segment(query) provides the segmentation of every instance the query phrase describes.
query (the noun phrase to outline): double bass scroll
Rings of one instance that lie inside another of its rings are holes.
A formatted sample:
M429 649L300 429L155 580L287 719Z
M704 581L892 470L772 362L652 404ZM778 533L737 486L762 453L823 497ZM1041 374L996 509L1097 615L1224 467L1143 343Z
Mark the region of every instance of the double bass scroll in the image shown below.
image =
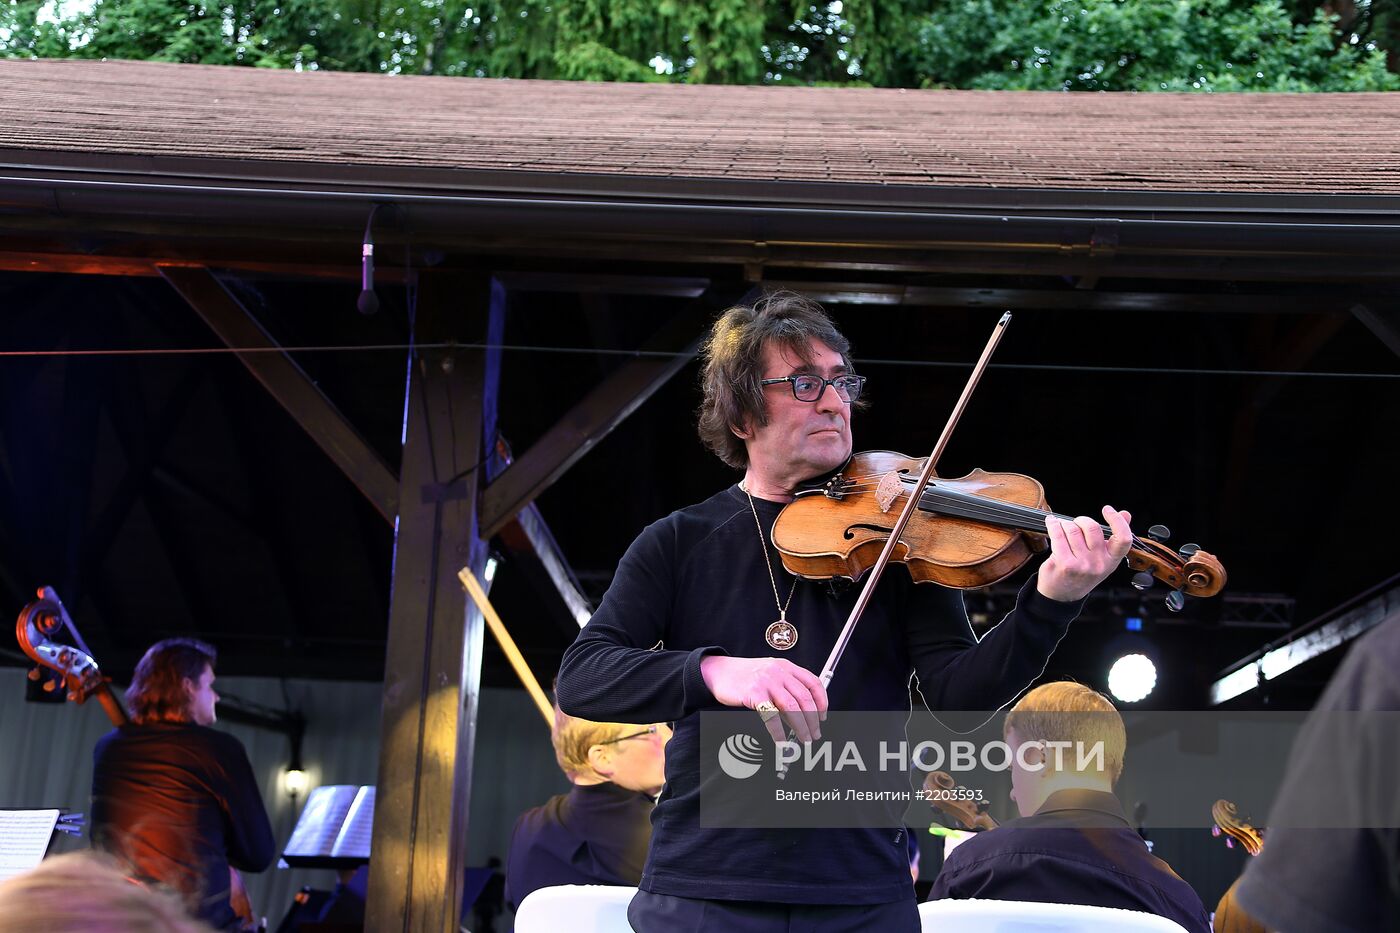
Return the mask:
M38 590L38 599L24 606L17 620L16 637L20 648L36 663L59 674L70 701L80 704L95 695L114 726L121 726L129 721L128 714L81 638L56 591L46 585ZM52 640L64 629L76 645L65 644ZM29 675L36 680L39 672L35 670Z

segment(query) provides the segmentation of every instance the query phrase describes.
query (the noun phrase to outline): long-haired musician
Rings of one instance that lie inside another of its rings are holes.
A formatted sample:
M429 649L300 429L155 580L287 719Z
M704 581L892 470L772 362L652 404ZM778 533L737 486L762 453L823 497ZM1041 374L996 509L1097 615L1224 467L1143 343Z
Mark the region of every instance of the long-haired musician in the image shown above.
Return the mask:
M126 696L133 722L115 729L98 742L94 754L91 829L93 846L112 852L129 865L134 877L179 891L194 914L217 929L239 930L243 925L230 902L231 868L262 872L274 857L274 842L269 820L246 752L237 738L212 728L218 696L213 687L216 652L211 646L190 638L172 638L153 645L139 663Z

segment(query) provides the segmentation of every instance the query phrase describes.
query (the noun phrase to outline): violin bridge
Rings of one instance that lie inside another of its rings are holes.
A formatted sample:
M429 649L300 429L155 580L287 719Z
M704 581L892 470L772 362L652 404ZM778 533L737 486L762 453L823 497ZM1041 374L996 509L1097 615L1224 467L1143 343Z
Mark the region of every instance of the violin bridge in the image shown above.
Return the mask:
M899 474L895 472L889 472L882 478L875 493L876 502L882 512L888 512L903 491L903 484Z

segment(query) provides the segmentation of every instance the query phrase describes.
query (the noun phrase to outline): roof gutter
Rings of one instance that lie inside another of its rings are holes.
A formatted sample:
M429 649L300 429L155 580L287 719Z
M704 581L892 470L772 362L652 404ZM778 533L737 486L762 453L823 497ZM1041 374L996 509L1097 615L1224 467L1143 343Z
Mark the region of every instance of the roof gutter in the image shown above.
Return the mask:
M227 224L249 226L267 237L299 231L302 237L342 239L357 235L372 204L391 203L408 208L415 240L422 243L435 236L479 238L529 237L542 243L576 243L597 238L848 248L954 249L1023 252L1072 250L1159 255L1322 258L1343 257L1393 272L1400 245L1400 214L1332 217L1324 220L1286 220L1264 212L1193 217L1144 215L1099 204L1090 212L1052 214L983 209L944 210L870 206L702 201L683 197L594 197L551 194L427 190L378 185L298 185L149 176L143 178L13 170L0 176L0 228L7 216L79 219L94 233L125 223L173 225L207 236L227 235Z

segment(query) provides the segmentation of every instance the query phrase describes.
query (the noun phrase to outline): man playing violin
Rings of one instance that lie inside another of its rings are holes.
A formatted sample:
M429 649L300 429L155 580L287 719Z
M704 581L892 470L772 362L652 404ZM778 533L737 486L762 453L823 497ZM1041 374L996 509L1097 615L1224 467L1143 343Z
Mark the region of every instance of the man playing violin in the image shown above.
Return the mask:
M632 722L675 721L663 792L653 815L653 845L628 917L636 930L919 930L902 829L714 829L700 825L699 712L743 707L758 711L776 741L788 726L802 742L818 738L826 710L908 710L914 685L933 709L996 710L1012 700L1038 676L1089 592L1125 558L1132 540L1128 514L1104 507L1111 538L1091 518L1047 521L1050 555L1022 589L1012 612L979 641L973 635L959 592L931 584L915 586L906 573L888 573L875 591L828 694L817 676L858 594L791 576L769 544L773 522L801 484L840 468L852 454L851 420L866 380L852 369L849 343L815 302L786 292L723 313L705 346L699 432L709 448L744 475L741 482L647 527L625 553L607 595L564 658L556 688L564 712L594 720Z
M272 862L275 844L266 810L245 749L236 737L214 729L218 696L213 688L215 649L201 641L173 637L151 647L138 664L126 695L133 719L100 739L94 751L91 834L93 845L119 856L138 880L166 886L184 897L193 914L218 930L241 930L252 920L250 907L241 917L230 902L234 878L229 867L261 872Z

